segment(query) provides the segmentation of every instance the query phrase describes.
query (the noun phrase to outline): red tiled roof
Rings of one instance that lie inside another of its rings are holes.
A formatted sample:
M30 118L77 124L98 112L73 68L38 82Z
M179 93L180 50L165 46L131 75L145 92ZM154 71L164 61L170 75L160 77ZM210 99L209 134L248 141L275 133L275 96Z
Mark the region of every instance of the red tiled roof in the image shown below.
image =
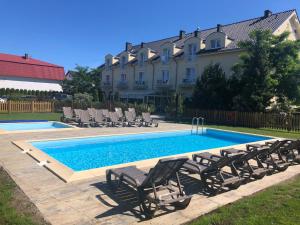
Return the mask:
M20 56L5 54L0 53L0 76L24 77L29 78L33 78L53 80L63 80L65 76L63 67L45 62L31 58L25 58L24 56Z

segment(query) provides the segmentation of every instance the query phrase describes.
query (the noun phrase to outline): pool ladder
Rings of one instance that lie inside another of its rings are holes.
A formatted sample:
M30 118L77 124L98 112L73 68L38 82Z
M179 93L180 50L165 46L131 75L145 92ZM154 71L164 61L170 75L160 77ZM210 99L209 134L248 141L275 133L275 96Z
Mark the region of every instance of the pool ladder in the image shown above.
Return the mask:
M191 134L199 134L199 126L201 126L201 133L203 136L204 124L204 118L202 117L193 117L192 121L192 125ZM194 128L195 126L195 130Z

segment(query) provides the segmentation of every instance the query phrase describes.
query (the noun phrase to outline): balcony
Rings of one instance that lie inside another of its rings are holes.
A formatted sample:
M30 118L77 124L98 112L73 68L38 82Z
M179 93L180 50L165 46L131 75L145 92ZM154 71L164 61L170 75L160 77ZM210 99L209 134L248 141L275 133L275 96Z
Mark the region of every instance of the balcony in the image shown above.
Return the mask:
M147 83L144 81L135 81L134 85L134 89L137 90L146 90L148 87Z
M187 78L183 79L181 84L180 85L181 88L190 88L194 87L195 83L196 85L196 80L192 79L188 79Z
M122 80L117 83L117 88L120 90L124 90L128 89L128 82L126 80Z
M156 88L159 89L171 89L172 86L171 85L169 81L170 80L157 80L156 84Z
M112 88L112 83L109 81L105 81L107 82L103 82L101 87L102 87L103 90L111 90Z

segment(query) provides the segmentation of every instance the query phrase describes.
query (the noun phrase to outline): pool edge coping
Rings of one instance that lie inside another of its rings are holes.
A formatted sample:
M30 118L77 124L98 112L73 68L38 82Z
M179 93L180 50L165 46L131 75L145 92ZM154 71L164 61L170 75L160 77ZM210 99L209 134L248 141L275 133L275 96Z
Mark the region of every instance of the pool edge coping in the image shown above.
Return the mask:
M1 129L0 130L0 135L5 134L14 134L31 133L42 132L65 131L75 130L80 129L80 128L70 124L65 123L58 121L46 121L49 122L57 123L61 124L69 126L70 127L62 128L45 129L31 130L21 130L9 131ZM24 123L47 123L45 122L21 122Z
M159 159L167 158L172 157L180 157L185 156L190 158L194 154L199 152L200 150L186 153L172 155L142 160L126 163L119 164L97 168L90 169L81 171L75 171L39 149L35 147L29 142L42 141L50 141L72 139L78 139L99 137L116 136L129 135L140 134L155 133L168 132L185 131L190 129L184 129L176 130L140 132L129 133L119 134L97 135L80 137L70 137L49 139L31 140L20 140L12 141L13 144L19 148L22 152L27 154L37 161L39 165L45 167L65 182L67 183L103 176L106 174L106 170L121 167L130 166L134 165L139 168L145 168L150 167L155 165ZM219 153L219 149L232 148L244 148L246 144L255 144L264 143L265 139L261 141L249 142L249 143L233 145L228 146L202 150L202 152L208 152ZM258 136L271 138L271 140L281 140L284 138L273 137L275 136L258 135L251 133L242 132L234 131L229 131L230 132ZM215 128L208 128L221 131L228 131ZM73 129L71 128L64 128L67 129Z

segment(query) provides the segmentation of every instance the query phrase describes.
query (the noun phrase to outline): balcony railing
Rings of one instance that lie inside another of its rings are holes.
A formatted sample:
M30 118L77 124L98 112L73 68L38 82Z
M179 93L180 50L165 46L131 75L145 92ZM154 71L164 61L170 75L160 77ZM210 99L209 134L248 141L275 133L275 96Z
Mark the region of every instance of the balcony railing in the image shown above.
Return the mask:
M128 82L123 80L119 81L117 84L117 88L121 90L125 90L128 89Z
M171 88L171 84L170 84L169 80L157 80L156 85L157 88L162 89L170 89Z
M102 89L107 90L112 89L112 82L108 81L104 82L102 84Z
M144 81L135 81L134 85L134 89L139 90L144 90L148 88L147 83Z
M186 79L183 79L181 84L180 85L181 88L188 88L192 87L196 84L196 80L194 79L190 79L184 78Z

